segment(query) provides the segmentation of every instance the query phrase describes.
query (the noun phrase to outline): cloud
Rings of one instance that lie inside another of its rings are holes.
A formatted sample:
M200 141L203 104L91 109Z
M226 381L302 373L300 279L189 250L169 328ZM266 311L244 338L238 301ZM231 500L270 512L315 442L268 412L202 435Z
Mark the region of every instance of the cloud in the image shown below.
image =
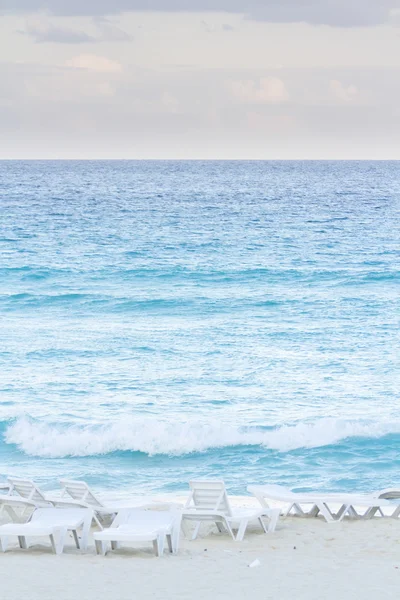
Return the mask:
M43 16L29 18L26 22L25 30L19 33L28 35L33 38L36 43L55 43L70 44L91 43L132 41L133 37L129 34L106 20L100 20L94 24L94 34L89 34L83 30L57 26Z
M225 12L243 14L253 19L272 22L305 22L313 24L322 24L347 27L352 26L366 26L384 23L390 18L390 13L400 8L400 0L238 0L171 0L46 0L2 0L1 12L31 12L40 10L44 8L54 15L105 15L131 11L138 11Z
M96 41L94 37L83 31L64 27L57 27L45 20L36 18L27 19L25 30L21 32L30 36L38 43L55 43L76 44Z
M120 63L104 57L92 54L81 54L70 59L65 62L66 66L76 69L82 69L105 73L118 73L122 72L122 67Z
M358 90L356 86L352 84L347 86L338 80L331 80L329 84L329 88L332 93L335 97L338 100L345 103L350 103L354 102L357 98L359 94Z
M280 78L272 77L268 77L260 78L257 83L253 80L245 80L231 81L229 86L234 96L241 102L251 104L273 104L285 102L289 99L289 95L287 91L284 83Z

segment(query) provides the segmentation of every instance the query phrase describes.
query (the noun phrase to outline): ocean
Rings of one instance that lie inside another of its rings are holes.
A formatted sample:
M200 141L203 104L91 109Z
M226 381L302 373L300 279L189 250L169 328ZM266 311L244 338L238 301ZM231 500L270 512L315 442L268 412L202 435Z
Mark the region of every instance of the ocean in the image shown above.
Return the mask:
M298 490L369 491L400 484L400 162L274 161L1 161L0 172L0 481L8 475L32 478L45 489L56 488L59 477L82 478L99 491L153 494L185 491L189 478L223 476L231 493L244 494L249 483L278 483Z

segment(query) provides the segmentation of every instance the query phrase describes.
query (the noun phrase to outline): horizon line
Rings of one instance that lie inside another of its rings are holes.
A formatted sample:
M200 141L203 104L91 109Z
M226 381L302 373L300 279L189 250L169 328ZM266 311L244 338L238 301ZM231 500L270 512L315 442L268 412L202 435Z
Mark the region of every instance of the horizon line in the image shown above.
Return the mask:
M62 161L89 162L109 162L113 161L118 162L186 162L400 162L400 158L97 158L78 158L64 157L52 158L48 157L28 158L0 158L0 162L24 161L25 162L45 161L52 162Z

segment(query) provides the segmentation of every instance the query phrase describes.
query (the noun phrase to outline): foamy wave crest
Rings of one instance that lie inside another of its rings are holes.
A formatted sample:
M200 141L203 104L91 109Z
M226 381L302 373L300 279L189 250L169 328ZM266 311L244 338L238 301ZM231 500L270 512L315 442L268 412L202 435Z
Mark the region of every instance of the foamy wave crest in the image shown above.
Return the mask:
M271 428L236 428L228 425L195 423L169 423L152 420L147 421L128 419L111 424L86 426L53 424L44 424L25 417L18 419L6 427L4 438L7 443L17 445L19 449L25 453L33 456L58 458L70 456L78 457L108 454L119 451L143 452L149 455L165 454L170 455L181 455L221 448L243 446L257 446L284 452L301 448L312 448L334 444L350 437L378 438L391 433L400 433L400 424L338 420L325 418L313 423L302 423Z

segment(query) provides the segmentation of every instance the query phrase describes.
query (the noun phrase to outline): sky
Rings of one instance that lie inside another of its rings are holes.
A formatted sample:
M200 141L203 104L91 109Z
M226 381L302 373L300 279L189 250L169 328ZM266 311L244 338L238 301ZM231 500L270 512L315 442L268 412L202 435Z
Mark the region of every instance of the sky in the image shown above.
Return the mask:
M400 159L400 0L0 0L0 158L268 159Z

